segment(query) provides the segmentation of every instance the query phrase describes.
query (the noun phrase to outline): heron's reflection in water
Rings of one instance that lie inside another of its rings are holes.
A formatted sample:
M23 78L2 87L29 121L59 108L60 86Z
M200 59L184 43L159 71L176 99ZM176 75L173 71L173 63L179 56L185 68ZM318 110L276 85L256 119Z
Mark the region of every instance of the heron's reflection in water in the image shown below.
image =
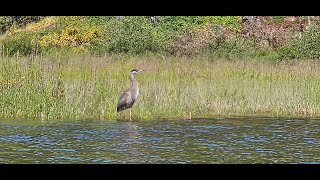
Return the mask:
M127 143L127 146L129 151L127 159L127 162L132 163L137 163L138 158L142 155L141 149L140 144L141 146L141 140L142 136L140 132L140 127L134 122L124 122L123 127L124 125L123 131L124 129L125 139L125 143Z

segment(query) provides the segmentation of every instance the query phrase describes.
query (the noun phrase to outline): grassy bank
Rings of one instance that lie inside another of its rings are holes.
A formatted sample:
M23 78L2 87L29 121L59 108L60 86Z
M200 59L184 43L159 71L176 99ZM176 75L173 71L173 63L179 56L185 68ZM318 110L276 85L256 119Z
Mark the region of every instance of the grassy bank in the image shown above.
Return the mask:
M54 119L67 118L78 119L89 118L112 119L123 118L128 115L126 111L120 113L116 113L116 106L120 94L131 85L127 73L134 68L141 68L145 70L143 73L136 75L141 91L133 110L133 119L172 118L184 118L190 110L194 116L201 117L248 116L254 115L269 116L280 116L313 117L318 116L320 109L320 85L319 81L320 67L318 62L310 61L289 61L275 62L258 60L243 60L229 61L200 56L188 59L184 58L159 56L137 56L115 55L98 57L82 55L55 55L57 56L36 57L32 60L25 57L11 57L1 58L0 65L0 118L23 118Z

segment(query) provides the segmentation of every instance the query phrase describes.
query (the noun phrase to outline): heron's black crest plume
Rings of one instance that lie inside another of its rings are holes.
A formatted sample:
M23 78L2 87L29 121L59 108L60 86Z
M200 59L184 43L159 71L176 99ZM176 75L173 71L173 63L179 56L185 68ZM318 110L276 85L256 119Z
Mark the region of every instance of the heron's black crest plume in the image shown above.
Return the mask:
M134 71L138 72L140 70L138 69L133 69L129 72L134 72Z

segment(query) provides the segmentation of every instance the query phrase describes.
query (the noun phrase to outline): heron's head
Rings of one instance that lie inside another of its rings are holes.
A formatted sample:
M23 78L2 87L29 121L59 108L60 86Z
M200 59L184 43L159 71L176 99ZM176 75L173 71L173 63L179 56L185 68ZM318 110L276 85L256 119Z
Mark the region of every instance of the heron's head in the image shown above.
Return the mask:
M132 70L131 70L129 74L136 74L142 72L142 70L140 69L134 69Z

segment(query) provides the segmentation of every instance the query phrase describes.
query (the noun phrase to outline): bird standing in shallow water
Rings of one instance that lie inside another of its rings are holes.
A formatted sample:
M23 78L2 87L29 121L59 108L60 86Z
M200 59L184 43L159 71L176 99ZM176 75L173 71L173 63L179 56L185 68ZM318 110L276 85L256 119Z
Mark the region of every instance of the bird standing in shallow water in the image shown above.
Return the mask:
M139 89L137 80L134 78L134 74L136 74L142 72L142 70L140 69L134 69L130 71L129 76L130 79L132 84L131 83L131 87L128 89L120 96L117 107L117 112L127 109L129 109L129 118L130 122L132 120L131 115L132 107L135 101L139 95Z

